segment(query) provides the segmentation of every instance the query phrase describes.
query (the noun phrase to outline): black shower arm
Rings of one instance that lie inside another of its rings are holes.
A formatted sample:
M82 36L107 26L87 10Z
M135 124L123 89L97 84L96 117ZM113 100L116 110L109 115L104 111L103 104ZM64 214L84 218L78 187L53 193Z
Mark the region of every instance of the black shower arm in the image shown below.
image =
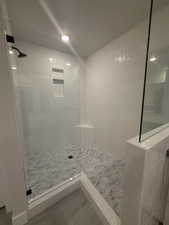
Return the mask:
M13 46L12 45L12 49L13 49L19 52L20 53L22 53L17 47Z

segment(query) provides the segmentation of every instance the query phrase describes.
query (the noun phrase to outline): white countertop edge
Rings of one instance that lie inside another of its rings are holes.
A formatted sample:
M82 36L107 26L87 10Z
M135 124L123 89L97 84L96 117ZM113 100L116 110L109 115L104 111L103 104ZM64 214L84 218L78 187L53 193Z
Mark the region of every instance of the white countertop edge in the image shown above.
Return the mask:
M144 134L142 139L144 140L141 142L139 142L139 136L136 136L128 140L127 143L134 145L145 150L149 150L150 149L154 146L165 140L165 139L169 137L169 123L163 125Z

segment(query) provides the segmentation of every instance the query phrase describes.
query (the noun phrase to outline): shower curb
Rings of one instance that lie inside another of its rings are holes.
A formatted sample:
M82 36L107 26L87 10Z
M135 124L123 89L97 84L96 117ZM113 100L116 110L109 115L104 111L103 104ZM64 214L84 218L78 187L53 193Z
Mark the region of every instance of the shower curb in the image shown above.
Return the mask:
M16 216L15 219L13 216L13 225L23 225L30 219L42 212L46 209L52 206L60 200L70 194L76 190L81 189L88 200L91 204L95 210L96 213L104 225L120 225L120 219L109 205L102 196L97 190L89 179L84 172L81 172L81 173L67 180L61 184L50 189L42 194L39 195L33 199L28 202L28 210Z
M119 225L121 224L120 219L102 196L97 190L90 180L84 172L82 172L80 178L80 183L81 189L95 210L97 214L100 218L104 225Z

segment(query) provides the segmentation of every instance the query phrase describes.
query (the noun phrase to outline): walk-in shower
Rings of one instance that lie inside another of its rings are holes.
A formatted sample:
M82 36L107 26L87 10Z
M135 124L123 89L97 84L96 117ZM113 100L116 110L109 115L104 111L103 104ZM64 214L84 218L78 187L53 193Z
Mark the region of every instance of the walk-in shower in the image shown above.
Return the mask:
M99 146L95 141L95 125L90 123L86 116L85 95L86 57L97 48L98 50L98 45L103 46L108 37L107 35L92 47L92 42L88 48L87 43L83 43L82 33L79 37L82 45L78 44L78 36L74 37L71 30L65 30L64 25L59 19L59 14L52 10L56 7L54 1L49 2L45 1L37 1L23 2L18 0L15 4L8 0L8 7L13 27L16 44L10 48L19 53L16 59L17 69L16 86L20 126L25 158L24 162L27 193L28 200L36 199L42 194L52 188L56 187L77 177L82 171L86 173L95 186L104 197L112 208L120 215L120 203L122 196L122 176L124 168L124 162L120 157L116 157L109 146L104 152L104 146ZM25 15L25 27L21 21L25 9L30 12L39 16L39 20L33 20ZM20 16L18 16L18 10L17 6L21 7ZM82 3L77 6L82 9L83 5ZM39 25L40 30L35 31ZM75 29L74 24L72 24L72 29ZM77 27L80 31L80 25ZM68 17L66 24L69 20ZM34 29L35 33L32 33ZM65 39L64 37L70 37Z
M93 194L94 206L102 216L102 212L111 214L108 220L117 219L115 224L119 224L119 220L122 216L122 203L129 196L124 196L124 180L126 165L126 143L128 139L139 134L140 126L140 134L136 146L144 141L144 133L168 122L168 108L166 103L168 96L168 48L160 43L168 43L168 36L164 34L164 29L159 41L159 29L166 26L166 20L169 14L169 1L149 0L142 1L130 0L124 1L98 0L92 1L75 0L71 1L61 0L32 0L26 1L18 0L14 1L6 0L13 34L16 44L8 44L8 57L15 57L10 62L13 67L13 83L16 94L17 118L19 138L24 154L25 183L26 189L25 193L29 206L30 214L34 215L44 208L44 202L49 196L52 203L64 196L63 192L69 194L78 185L84 192L88 190L86 196L89 200ZM141 126L140 122L141 102L142 107ZM144 84L143 102L142 103L143 82ZM38 203L43 205L37 207Z

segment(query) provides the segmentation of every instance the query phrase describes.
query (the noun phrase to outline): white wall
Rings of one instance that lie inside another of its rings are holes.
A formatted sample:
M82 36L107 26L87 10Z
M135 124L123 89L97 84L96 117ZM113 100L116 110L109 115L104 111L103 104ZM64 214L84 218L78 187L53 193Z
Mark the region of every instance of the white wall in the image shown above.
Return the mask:
M86 122L94 126L94 132L93 143L105 150L109 150L114 152L114 157L115 159L123 157L124 151L125 141L132 136L138 135L141 112L142 93L144 76L145 60L147 32L148 26L147 22L143 22L124 34L119 38L111 42L91 56L87 60L86 67ZM159 49L166 48L169 43L168 41L169 33L166 29L168 21L169 7L166 7L153 14L152 32L151 37L150 51L155 52ZM144 119L150 121L150 117L144 113ZM147 91L146 93L146 101L150 96Z
M86 65L87 69L86 78L86 120L94 126L94 140L95 144L105 150L114 151L114 159L118 159L123 156L124 152L125 141L130 137L138 134L141 108L142 90L144 72L145 56L146 32L146 28L143 24L136 27L120 37L118 40L113 41L97 52L88 58Z
M160 132L159 131L158 127L155 135L150 134L150 138L144 142L138 143L137 137L130 139L126 145L126 166L124 184L124 196L123 200L122 221L122 225L148 225L157 224L160 222L164 222L164 218L165 210L167 199L167 189L169 186L169 175L168 171L169 167L168 160L166 156L166 152L169 146L169 129L168 127Z
M80 124L80 67L79 63L75 57L69 54L66 54L36 45L27 42L17 41L17 46L29 56L25 58L17 60L18 70L17 86L20 93L22 114L23 118L23 125L26 145L31 148L40 145L41 149L47 147L47 148L56 146L59 147L63 147L68 144L80 144L79 130L75 127ZM56 97L57 85L53 84L52 79L63 74L61 74L52 72L52 68L63 69L64 71L63 75L64 83L63 97ZM54 60L52 62L48 61L50 57ZM66 66L67 62L71 64L71 66Z
M25 195L26 193L24 180L23 159L23 154L20 146L18 140L18 136L16 118L16 106L14 97L13 80L13 76L14 74L10 72L10 67L9 60L7 55L8 49L5 38L4 29L10 33L10 30L8 30L8 17L4 6L1 0L0 5L2 10L0 15L4 14L1 20L2 23L0 27L1 38L0 40L1 44L0 63L1 61L0 72L0 103L1 107L0 114L0 140L1 148L0 155L1 171L3 175L1 182L3 183L4 187L3 191L4 195L4 202L8 210L11 209L14 217L23 212L27 209L26 199Z

